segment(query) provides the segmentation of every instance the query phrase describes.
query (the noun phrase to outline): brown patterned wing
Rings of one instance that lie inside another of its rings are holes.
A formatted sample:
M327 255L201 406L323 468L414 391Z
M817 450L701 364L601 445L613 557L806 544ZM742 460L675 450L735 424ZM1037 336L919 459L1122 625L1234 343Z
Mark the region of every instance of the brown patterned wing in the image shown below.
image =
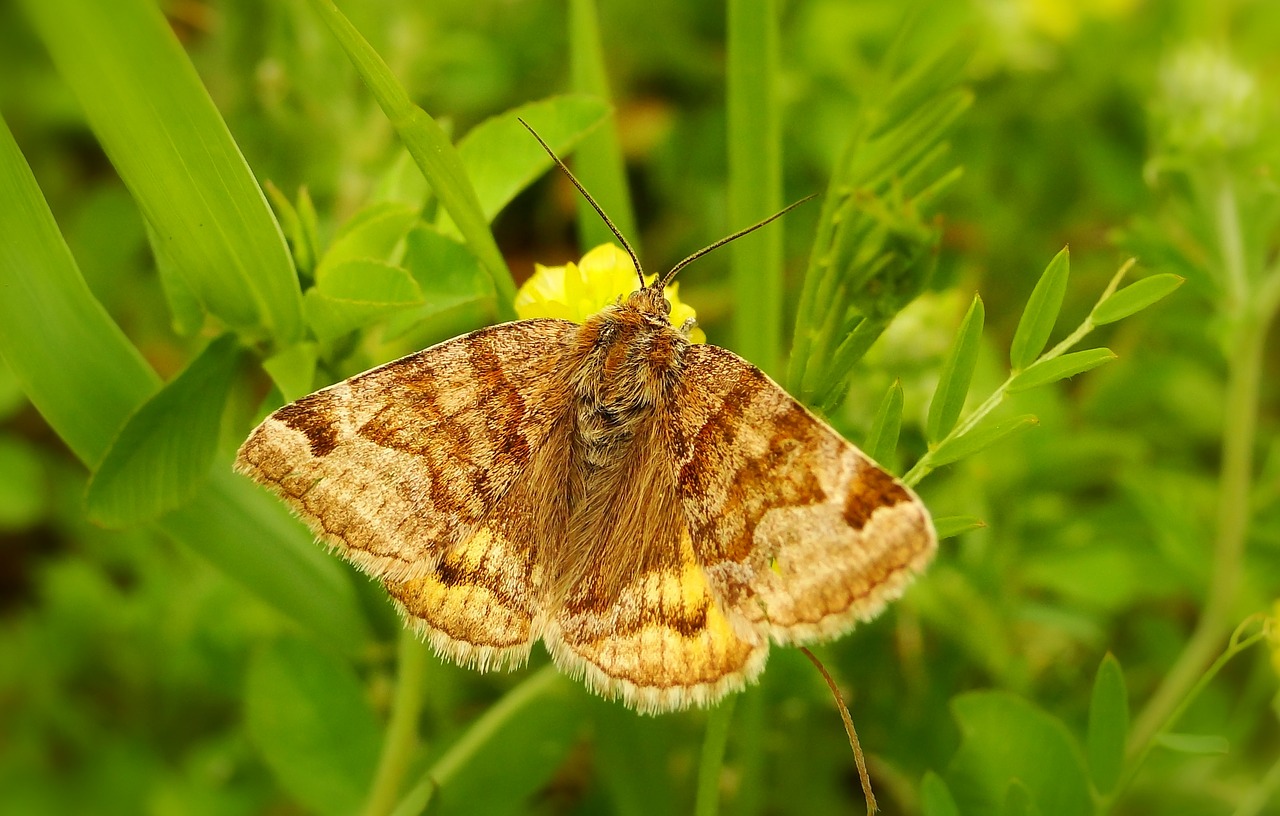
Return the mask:
M698 344L687 351L682 381L670 408L668 443L677 486L697 557L727 610L755 623L776 642L799 644L834 637L875 616L928 564L936 549L936 537L927 509L912 492L808 411L755 367L723 348Z
M546 442L565 415L567 396L561 373L578 326L558 320L527 320L482 329L387 364L288 404L267 417L240 448L236 468L276 492L332 547L363 570L380 579L437 649L462 663L484 667L521 662L539 633L539 606L531 585L535 555L527 491L514 489L524 477L549 465Z

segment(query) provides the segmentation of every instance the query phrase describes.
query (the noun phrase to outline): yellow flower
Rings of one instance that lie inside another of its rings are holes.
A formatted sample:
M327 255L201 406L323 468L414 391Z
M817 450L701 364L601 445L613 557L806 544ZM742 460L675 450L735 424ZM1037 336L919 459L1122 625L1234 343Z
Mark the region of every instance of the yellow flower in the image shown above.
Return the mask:
M612 244L603 244L586 253L578 264L570 263L563 266L547 267L536 263L534 274L520 287L514 305L520 319L555 318L581 323L607 306L617 302L637 289L637 279L634 265L626 252ZM673 307L670 316L671 325L679 329L686 320L697 317L694 309L678 299L678 284L671 284L665 288L665 295ZM690 338L693 343L705 343L705 333L699 328L694 328ZM646 283L652 283L656 276L646 277Z

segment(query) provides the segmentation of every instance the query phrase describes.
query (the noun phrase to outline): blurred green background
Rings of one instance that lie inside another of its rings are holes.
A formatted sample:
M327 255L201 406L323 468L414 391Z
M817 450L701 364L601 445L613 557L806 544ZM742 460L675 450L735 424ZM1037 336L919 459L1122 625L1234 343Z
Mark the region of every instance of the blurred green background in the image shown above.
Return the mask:
M884 464L902 473L927 450L926 414L948 350L975 291L987 308L969 405L1000 385L1023 306L1050 258L1069 243L1072 273L1053 343L1084 318L1122 261L1138 256L1137 276L1175 272L1188 282L1165 301L1090 338L1119 356L1099 371L1012 397L1007 415L1035 413L1040 425L929 476L917 488L937 517L971 517L985 524L944 541L932 570L878 620L817 651L844 686L883 810L892 813L1280 814L1280 606L1280 340L1267 331L1280 298L1280 203L1273 175L1280 149L1280 5L1266 0L1007 0L730 3L744 15L776 22L776 74L755 82L775 96L760 133L781 185L753 199L732 181L757 134L732 129L730 32L724 4L652 0L591 3L380 0L341 8L413 100L454 137L513 107L586 88L603 64L613 111L590 99L542 111L571 164L580 144L585 175L656 272L762 214L751 207L827 190L856 128L872 120L889 81L925 64L955 66L919 87L921 111L951 92L972 94L930 179L964 168L934 202L894 210L928 280L828 401L833 424L862 443L892 382L903 385L902 441ZM434 199L316 0L173 0L113 2L0 3L0 112L13 135L0 188L0 316L0 714L0 813L243 814L422 812L512 813L669 813L781 814L859 812L863 802L840 721L821 679L799 652L775 648L763 680L726 712L640 717L540 667L484 676L442 663L405 639L381 590L312 543L273 501L229 472L230 453L265 409L378 362L506 315L503 278L438 187ZM682 294L711 339L783 372L824 207L814 203L780 221L772 307L725 250L681 272ZM563 178L531 172L490 201L474 170L491 157L501 173L516 165L517 135L465 158L502 257L518 283L539 264L574 260L601 237L595 224L579 240L579 204ZM189 364L198 375L161 392L132 428L173 428L146 500L109 493L139 481L127 456L107 454L126 417ZM195 206L238 148L251 174L220 210L259 227L207 235ZM399 223L375 270L386 289L355 317L333 270L385 242L380 224ZM262 309L238 324L202 285L236 265ZM33 226L43 217L24 159L75 262ZM723 759L703 749L709 723L728 729ZM64 296L106 311L18 307ZM226 249L226 265L201 277L183 270ZM230 326L253 353L209 341ZM269 186L274 221L248 180ZM163 163L165 139L189 162ZM878 197L911 187L892 177Z

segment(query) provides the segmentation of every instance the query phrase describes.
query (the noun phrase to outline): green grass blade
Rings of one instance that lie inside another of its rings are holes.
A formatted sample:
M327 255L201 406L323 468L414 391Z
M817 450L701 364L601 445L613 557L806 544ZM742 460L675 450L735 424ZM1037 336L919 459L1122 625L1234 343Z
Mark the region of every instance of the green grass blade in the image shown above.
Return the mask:
M882 401L867 437L865 452L875 461L882 464L890 461L896 449L900 431L902 417L904 396L900 380L895 380Z
M1021 371L1034 362L1044 348L1056 322L1065 294L1069 276L1069 248L1064 248L1051 260L1034 288L1018 324L1011 346L1010 357L1012 370Z
M351 579L352 572L317 543L308 529L274 496L233 471L230 459L221 457L214 462L210 478L195 500L164 517L158 526L173 539L191 548L214 566L279 609L325 643L352 655L367 647L369 635L366 618Z
M547 666L518 685L484 713L439 757L417 786L404 796L392 816L410 816L423 813L430 803L432 813L449 814L519 812L529 796L546 785L578 738L586 719L585 694L552 666ZM502 785L493 784L494 768L504 768Z
M1095 678L1089 712L1086 740L1086 751L1091 775L1097 790L1105 795L1114 789L1123 769L1127 733L1129 728L1129 710L1126 684L1119 662L1109 652L1101 662Z
M574 155L574 172L637 252L642 251L628 187L624 159L615 124L601 127L584 138ZM569 0L569 34L572 88L576 92L592 95L609 106L611 97L598 23L595 0ZM579 248L584 252L603 243L617 241L586 200L578 201Z
M310 812L332 816L358 813L373 777L380 745L380 727L360 679L349 665L308 642L291 637L255 653L247 672L245 696L245 720L250 738L283 787Z
M458 149L485 216L490 221L521 191L553 166L552 160L516 118L523 119L562 157L578 146L574 165L581 165L581 144L608 117L608 105L594 97L574 95L558 97L521 106L479 124L459 142Z
M1095 348L1070 353L1054 358L1040 361L1013 377L1007 389L1007 393L1015 393L1075 376L1116 359L1116 355L1108 348Z
M234 335L226 334L210 343L185 369L133 413L94 472L87 489L86 501L89 518L105 527L122 528L151 521L191 500L207 477L216 452L223 411L236 374L241 352Z
M0 291L0 350L18 382L52 428L87 466L99 463L128 417L159 388L159 380L87 288L7 127L0 120ZM231 463L214 464L213 476L195 500L163 518L160 528L311 630L348 651L357 651L367 640L365 621L346 570L313 543L313 538L280 502L231 472Z
M932 442L939 441L954 428L967 396L979 350L984 319L984 309L982 299L976 295L960 326L955 342L945 363L929 409L926 425L926 436Z
M191 63L156 4L150 0L30 0L25 5L59 71L76 94L97 137L164 247L162 251L206 308L232 328L288 341L298 338L302 327L300 292L292 261L280 230L255 179Z
M160 380L89 290L7 125L0 119L0 293L0 351L27 396L58 435L84 463L91 466L99 462L127 417L159 387Z
M326 24L372 93L455 225L492 279L496 291L499 315L507 319L514 319L515 284L497 246L459 153L438 123L411 100L383 60L330 0L310 0L310 4Z
M777 4L771 0L729 0L727 15L727 115L729 174L728 212L730 229L739 229L770 215L781 208L782 184L780 122L777 107L775 85L778 73ZM740 238L730 245L735 300L733 342L736 351L774 377L780 376L783 297L783 230L777 224Z
M1090 317L1094 325L1102 325L1120 320L1152 305L1181 286L1185 279L1175 274L1163 273L1144 278L1112 294L1096 306Z

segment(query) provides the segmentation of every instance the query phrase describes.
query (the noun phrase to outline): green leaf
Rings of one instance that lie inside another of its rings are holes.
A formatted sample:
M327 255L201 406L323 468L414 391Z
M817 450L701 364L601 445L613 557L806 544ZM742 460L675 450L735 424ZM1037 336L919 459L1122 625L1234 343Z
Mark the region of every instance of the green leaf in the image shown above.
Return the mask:
M319 340L329 340L416 306L421 306L425 301L422 291L414 277L408 270L379 261L367 260L348 260L324 269L314 288L307 291L304 302L308 323Z
M1092 812L1091 794L1079 749L1065 725L1021 698L1006 692L974 692L960 695L952 700L951 708L962 734L962 742L946 774L948 785L962 813L999 813L1005 803L1011 781L1018 780L1030 795L1028 803L1043 813L1059 816L1082 816Z
M126 418L160 386L157 376L90 292L8 127L0 119L0 293L0 350L19 385L47 422L85 464L93 465L101 458Z
M421 304L424 300L422 291L414 277L408 270L381 261L352 259L325 267L323 273L317 277L316 290L327 298L383 305L408 306Z
M1006 816L1040 816L1041 812L1037 806L1031 793L1025 784L1020 779L1013 779L1006 790L1002 812Z
M1074 376L1116 359L1116 355L1107 348L1095 348L1066 354L1038 362L1014 376L1007 389L1008 393L1016 393Z
M313 391L318 358L318 348L316 344L308 342L291 345L263 361L262 366L281 393L286 402L292 402Z
M324 253L316 268L316 281L322 280L328 269L352 261L390 261L393 252L418 218L418 208L400 203L387 202L374 204L363 209L345 223Z
M1135 282L1109 296L1095 307L1090 318L1095 325L1103 325L1120 320L1146 308L1170 294L1186 281L1182 277L1169 273L1150 276Z
M402 262L418 282L423 292L424 306L394 316L389 319L385 333L386 339L394 339L422 326L444 312L466 305L491 301L495 296L490 280L480 267L478 260L466 246L427 225L419 224L407 235Z
M1176 752L1199 755L1226 754L1230 749L1229 743L1225 736L1217 735L1200 735L1180 733L1160 733L1155 736L1154 743L1160 746Z
M984 317L983 301L976 295L960 326L956 339L941 372L940 379L931 402L926 423L926 435L930 442L940 441L955 427L967 396L980 346Z
M1107 794L1114 790L1123 768L1126 737L1129 726L1129 711L1126 684L1120 664L1112 654L1108 653L1101 662L1095 678L1089 712L1086 745L1090 769L1094 784L1100 793Z
M904 395L900 380L895 380L884 397L875 417L867 437L865 452L872 460L878 463L889 462L893 456L897 446L901 425Z
M376 99L469 247L491 278L496 292L498 313L508 319L514 319L515 284L491 233L475 190L468 178L460 155L438 123L411 101L386 64L330 0L311 0L311 5L327 25Z
M1019 371L1032 364L1044 348L1058 317L1066 290L1069 276L1069 248L1064 248L1050 262L1034 288L1018 324L1011 346L1010 357L1012 370Z
M86 496L88 515L95 522L113 528L126 527L154 519L191 500L208 475L216 452L223 411L235 376L241 351L234 336L227 334L213 341L180 373L131 415L89 481Z
M486 711L433 765L422 781L399 803L392 816L422 813L429 803L433 814L513 813L525 810L527 800L549 782L581 735L587 714L585 693L552 666L547 666L523 682ZM502 769L502 784L494 784L494 769Z
M194 335L204 326L207 312L197 293L193 290L168 253L168 246L157 237L154 226L144 222L148 242L151 248L159 280L171 318L171 325L175 333L185 337Z
M1030 414L1001 420L986 420L973 429L959 437L948 440L934 451L931 464L935 467L949 464L972 455L1014 434L1038 423L1038 418Z
M610 107L597 97L569 95L527 104L487 120L476 126L459 142L458 151L475 191L485 218L490 221L521 191L553 166L552 160L516 118L522 118L562 157L608 117Z
M960 812L950 791L943 779L931 770L926 772L922 780L920 791L921 811L924 816L960 816Z
M969 516L949 516L934 519L934 526L939 540L956 537L964 533L977 529L986 528L986 523L977 517Z
M38 448L24 438L6 433L0 436L0 531L21 531L35 525L46 512L50 493L48 476Z
M594 130L583 139L574 155L574 172L638 253L641 249L627 181L625 164L616 122ZM570 0L568 26L571 84L574 91L593 96L610 106L611 97L600 34L595 0ZM614 240L611 232L585 200L577 200L577 218L579 248L583 253L596 246Z
M249 666L245 696L247 729L254 743L283 788L308 810L331 816L359 813L373 776L380 746L379 726L361 683L350 666L302 639L290 638L276 642L255 655Z
M288 341L297 338L302 330L299 285L283 236L251 171L168 22L152 0L29 0L25 5L59 72L75 92L97 137L153 229L162 254L208 310L231 327Z

